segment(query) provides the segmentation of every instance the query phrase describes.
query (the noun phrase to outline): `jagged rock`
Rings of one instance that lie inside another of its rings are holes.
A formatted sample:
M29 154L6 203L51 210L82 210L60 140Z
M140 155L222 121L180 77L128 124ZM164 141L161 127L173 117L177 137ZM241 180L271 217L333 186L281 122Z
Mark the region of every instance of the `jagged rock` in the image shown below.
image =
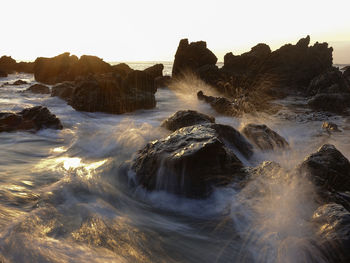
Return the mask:
M163 64L156 64L152 66L147 68L144 70L143 71L148 74L154 79L158 77L162 77L163 76L163 72L164 66Z
M341 71L337 68L332 67L331 69L320 75L312 79L309 86L307 90L308 95L314 96L315 95L319 93L327 93L344 92L342 85L340 83L342 79L342 75Z
M73 94L76 87L75 87L73 82L68 82L68 81L56 85L52 87L51 92L51 96L56 96L67 101L69 101Z
M65 81L71 81L75 80L79 76L86 76L90 74L97 74L104 73L112 71L112 67L101 59L94 56L90 56L82 55L79 60L75 55L70 56L70 53L64 53L52 58L46 58L40 57L35 60L34 74L36 81L48 84L54 84Z
M205 65L215 65L217 61L216 57L207 47L204 41L193 42L189 44L188 39L182 39L179 44L178 48L176 52L173 66L172 75L175 76L179 75L187 71L192 71L194 72L201 67Z
M171 193L191 198L204 198L209 196L215 187L225 185L242 175L241 168L244 166L230 148L233 146L244 155L251 155L252 151L252 147L244 138L240 133L230 126L214 124L204 124L191 126L179 129L164 139L157 140L147 144L138 154L132 166L132 170L136 173L136 182L148 190L164 190Z
M161 126L169 130L174 131L184 127L190 126L198 124L211 123L215 123L215 118L192 110L181 110L183 111L178 111L167 119L162 122Z
M323 129L330 133L331 132L340 132L342 131L338 128L337 124L331 122L325 121L324 123L323 121L322 128Z
M218 82L222 79L221 74L219 69L216 65L210 64L209 65L207 64L197 69L196 73L197 73L199 77L207 83L213 85L217 85L217 81Z
M116 73L121 74L119 75L123 78L126 77L129 73L133 71L133 69L132 69L125 63L119 63L121 64L113 65L112 67L112 71Z
M229 116L235 116L233 117L240 116L241 112L236 108L234 103L225 98L221 97L217 97L209 96L205 95L201 90L197 94L198 99L210 104L214 110L221 114Z
M308 106L316 110L327 111L341 114L345 112L350 106L350 94L346 93L332 93L334 94L326 93L320 93L322 94L318 94L312 98L308 101Z
M334 145L325 144L315 153L312 154L304 160L304 162L300 165L299 169L301 173L306 175L315 185L324 190L335 191L341 192L342 191L350 191L350 163L348 159L340 152L336 149Z
M321 206L315 211L312 217L312 222L317 228L317 232L319 236L319 241L321 245L320 251L323 255L327 262L350 262L350 213L342 205L334 203L329 203Z
M284 149L289 147L289 145L287 141L281 136L277 133L265 125L251 124L247 124L241 131L248 139L251 142L257 147L262 150L269 150Z
M16 113L0 113L0 132L8 132L20 130L37 130L45 128L58 129L62 129L63 127L59 119L54 115L45 107L39 106L34 107L25 109L20 112Z
M1 78L6 77L9 75L4 71L0 70L0 76Z
M35 84L33 85L26 90L27 91L29 91L33 93L40 94L50 94L50 90L49 87L46 86L41 84Z
M149 109L155 107L156 103L154 95L156 91L154 80L151 76L144 72L135 70L128 74L126 78L122 80L119 74L111 73L91 76L78 79L74 83L75 88L73 94L67 101L74 109L82 111L94 112L98 111L118 114L133 111L139 109Z

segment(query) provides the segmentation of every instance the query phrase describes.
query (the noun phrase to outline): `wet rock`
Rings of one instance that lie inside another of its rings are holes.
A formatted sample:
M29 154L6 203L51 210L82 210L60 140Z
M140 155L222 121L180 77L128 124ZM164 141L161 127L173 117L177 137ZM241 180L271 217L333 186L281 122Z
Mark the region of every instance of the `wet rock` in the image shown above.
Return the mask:
M67 101L71 100L70 99L73 95L75 88L74 83L72 82L63 82L52 87L51 92L51 96L56 96Z
M137 155L132 166L132 170L136 173L136 182L148 190L164 190L171 193L191 198L207 198L212 192L214 187L226 185L237 178L241 178L243 164L232 151L232 146L243 155L252 154L252 147L244 138L240 133L230 126L214 124L204 124L191 126L179 129L164 139L157 140L147 144Z
M139 109L149 109L155 107L156 103L154 95L156 91L154 80L151 76L144 72L135 70L128 74L126 78L122 79L119 74L111 73L91 76L78 79L74 83L75 88L73 94L67 101L74 109L82 111L94 112L98 111L103 112L119 114L132 111Z
M323 121L322 128L323 129L330 133L331 132L340 132L342 131L338 128L337 124L331 122L325 121L324 123Z
M209 96L205 95L201 90L197 94L197 98L206 102L207 103L209 103L214 110L221 114L229 116L235 116L233 117L240 116L240 114L241 114L234 103L227 99L223 97L217 97Z
M221 74L219 69L216 65L210 64L209 65L207 64L197 69L196 73L197 73L199 77L207 83L213 85L217 85L217 81L218 82L222 79Z
M350 262L350 214L342 205L334 203L329 203L319 207L314 213L312 219L313 223L317 225L318 229L319 240L321 244L321 251L327 260L327 262Z
M35 84L33 85L26 90L27 91L29 91L33 93L40 94L50 94L50 90L49 87L46 86L41 84Z
M28 82L22 80L18 80L9 85L13 85L16 86L28 84Z
M318 94L308 101L308 106L316 110L327 111L340 114L345 112L350 106L350 94L346 93L335 93L331 94L327 93L320 93L322 94Z
M342 90L342 86L340 83L342 79L342 74L340 70L337 68L333 67L321 75L319 75L312 79L307 90L308 95L314 96L315 95L319 93L327 93L340 92L344 92L344 90Z
M156 64L152 66L145 69L144 72L148 74L154 79L158 77L162 77L163 76L163 72L164 66L163 64Z
M45 107L39 106L34 107L25 109L20 112L16 113L0 113L0 132L8 132L20 130L39 130L45 128L58 129L62 129L63 127L59 119L53 114Z
M119 75L123 78L127 76L127 74L128 74L134 70L132 69L125 63L119 63L121 64L113 65L112 67L112 71L116 73L121 74Z
M54 84L59 83L65 81L71 81L75 80L79 76L86 76L90 74L99 74L113 71L112 70L112 66L97 57L93 56L82 55L79 60L76 56L66 53L62 54L51 58L45 58L41 57L36 59L35 63L34 72L35 80L47 84Z
M3 78L8 76L7 72L0 70L0 77Z
M247 124L241 131L248 139L251 142L257 147L262 150L269 150L284 149L289 147L289 145L287 141L281 136L277 133L265 125L251 124Z
M206 42L202 41L195 42L189 43L187 39L182 39L180 42L177 50L175 56L172 73L173 76L177 76L188 71L196 72L196 70L205 65L215 65L217 61L216 56L206 47Z
M174 131L184 127L190 126L198 124L211 123L215 123L215 118L192 110L181 110L183 111L178 111L167 119L161 124L161 126L169 130Z
M350 191L350 163L348 159L340 152L336 149L334 145L325 144L315 153L312 154L303 161L299 168L301 173L308 177L319 189L327 190L332 192L335 191L341 192L344 191Z

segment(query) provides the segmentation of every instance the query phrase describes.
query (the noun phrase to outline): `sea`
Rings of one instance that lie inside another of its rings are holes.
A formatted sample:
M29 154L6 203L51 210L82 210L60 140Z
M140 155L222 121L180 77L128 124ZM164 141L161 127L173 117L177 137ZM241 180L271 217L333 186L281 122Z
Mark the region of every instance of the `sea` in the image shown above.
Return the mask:
M350 117L313 112L306 107L306 98L290 97L274 102L280 105L280 110L273 114L262 113L246 114L238 118L219 115L196 97L196 91L203 90L208 94L215 94L214 90L199 80L188 78L178 82L176 88L159 88L156 94L157 105L154 109L137 111L121 115L81 112L75 110L59 97L22 92L36 82L32 74L12 74L0 80L0 85L20 79L27 81L25 85L0 87L0 111L16 112L28 107L43 105L58 117L64 126L63 130L44 129L37 132L0 132L0 263L43 262L157 262L172 263L187 262L210 263L233 262L327 262L318 245L320 226L315 224L312 218L317 205L313 186L293 175L292 170L308 156L324 144L334 144L349 160L350 156ZM148 142L168 136L170 132L160 127L162 121L177 111L190 109L214 116L217 123L230 125L239 130L248 123L265 124L285 138L290 143L290 149L286 151L255 152L246 165L253 167L265 161L273 161L279 163L284 172L255 176L241 191L231 185L217 188L209 198L201 200L188 199L160 191L149 192L139 187L130 187L129 178L131 171L125 171L138 151ZM336 123L342 131L334 134L325 133L321 127L324 120ZM143 69L159 62L129 62L130 68ZM164 74L171 75L172 62L161 62L165 65Z

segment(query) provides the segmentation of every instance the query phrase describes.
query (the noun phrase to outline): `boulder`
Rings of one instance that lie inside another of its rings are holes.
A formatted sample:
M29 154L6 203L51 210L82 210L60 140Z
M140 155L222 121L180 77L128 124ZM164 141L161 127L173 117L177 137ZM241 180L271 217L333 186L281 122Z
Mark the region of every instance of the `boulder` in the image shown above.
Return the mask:
M241 131L248 139L251 142L257 147L262 150L269 150L284 149L289 147L289 145L287 141L281 136L277 133L265 125L253 124L247 124Z
M320 93L315 96L308 101L308 106L313 109L316 110L323 111L327 111L340 114L344 113L350 106L350 94L348 93Z
M334 145L325 144L316 152L307 157L299 167L299 171L306 176L320 189L324 192L324 190L341 192L342 191L350 191L350 163L348 159L340 152L336 149Z
M69 101L73 95L75 88L74 82L69 82L67 81L56 85L52 87L51 92L51 97L56 96L67 101Z
M103 112L119 114L132 111L139 109L149 109L155 107L156 103L155 98L156 89L154 84L154 80L149 74L136 70L128 74L126 78L122 79L119 74L114 73L102 74L79 78L74 83L75 88L73 94L67 101L74 109L82 111L94 112L98 111Z
M164 66L163 64L156 64L152 66L147 68L144 70L143 71L148 74L154 79L158 77L162 77L163 76L163 72Z
M18 80L8 85L11 85L16 86L28 84L28 82L24 81L20 79L21 80Z
M328 133L335 132L340 132L342 131L338 128L337 124L336 124L332 122L325 121L324 123L323 121L322 128L322 129L328 132Z
M312 217L312 223L316 226L319 237L318 240L321 246L320 251L323 255L327 262L350 262L350 212L345 209L341 204L332 203L328 203L320 206L314 213Z
M5 112L0 114L0 132L8 132L20 130L39 130L45 128L58 129L62 129L63 127L59 119L53 114L45 107L39 106L34 107L25 109L20 112L16 113L9 113Z
M41 84L35 84L31 86L25 91L27 91L38 94L50 94L50 90L49 87L46 86Z
M165 138L148 143L138 154L133 162L132 169L136 175L136 182L148 190L163 190L173 194L184 196L190 198L205 198L209 196L215 187L225 185L241 177L243 164L233 152L232 145L234 145L237 152L244 154L251 153L251 146L243 137L240 133L230 126L214 124L202 124L181 128ZM243 149L245 153L241 151Z
M215 118L192 110L180 110L182 111L178 111L168 118L168 119L164 120L161 126L169 130L174 131L184 127L190 126L198 124L211 123L215 123Z
M190 71L194 72L201 67L205 65L215 65L217 61L217 57L207 48L206 42L202 41L195 42L189 43L187 39L182 39L179 44L178 48L176 52L172 72L172 76L178 76L185 72Z
M205 95L201 90L197 94L197 98L206 102L210 104L213 109L219 113L224 115L236 117L241 115L241 113L234 103L227 99L223 97L217 97L209 96Z

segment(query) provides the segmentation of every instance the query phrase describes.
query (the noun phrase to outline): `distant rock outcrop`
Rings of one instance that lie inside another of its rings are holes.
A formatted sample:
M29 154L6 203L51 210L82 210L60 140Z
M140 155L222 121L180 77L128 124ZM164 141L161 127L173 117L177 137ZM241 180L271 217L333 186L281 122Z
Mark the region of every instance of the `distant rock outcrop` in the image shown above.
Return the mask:
M29 73L33 73L34 71L34 63L32 62L21 62L17 63L12 57L8 56L2 56L0 59L0 71L10 74L17 72Z
M217 61L217 57L207 48L206 43L207 42L201 41L189 43L187 39L182 39L179 44L178 48L176 52L172 72L173 76L176 76L189 70L191 71L195 71L201 67L205 65L215 65Z
M45 128L58 129L62 129L63 127L59 119L53 114L45 107L39 106L34 107L25 109L20 112L16 113L12 113L4 112L0 113L0 132L9 132L21 130L32 130L36 131Z

